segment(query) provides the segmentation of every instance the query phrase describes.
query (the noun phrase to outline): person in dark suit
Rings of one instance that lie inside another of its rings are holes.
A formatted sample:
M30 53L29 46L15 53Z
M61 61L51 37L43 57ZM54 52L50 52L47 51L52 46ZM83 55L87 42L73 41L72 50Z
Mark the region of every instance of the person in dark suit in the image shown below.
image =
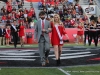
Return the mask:
M15 49L17 47L18 37L18 27L16 23L16 20L14 20L13 24L11 26L11 34L13 37L14 45Z
M6 32L3 25L2 27L1 25L0 30L0 46L1 44L5 45L5 34Z

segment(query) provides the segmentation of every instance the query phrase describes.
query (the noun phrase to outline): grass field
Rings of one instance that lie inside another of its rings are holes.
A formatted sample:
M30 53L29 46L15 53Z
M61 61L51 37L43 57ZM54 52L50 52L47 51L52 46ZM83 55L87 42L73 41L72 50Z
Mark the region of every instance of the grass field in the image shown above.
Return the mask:
M70 43L66 43L66 45L65 43L63 47L74 46L82 46L87 48L94 47L95 47L93 43L91 46L86 45L85 47L83 44L80 44ZM37 46L39 45L35 44L26 45L28 44L24 45L24 48L30 48L39 47ZM10 46L0 46L0 48L14 48L14 46L12 45L8 45ZM21 48L21 46L19 45L17 45L17 48ZM100 45L97 46L100 47ZM52 45L51 46L52 48Z
M100 65L96 65L98 66L89 66L77 67L65 68L63 68L64 70L72 75L100 75Z
M100 75L100 65L96 65L98 66L86 66L78 67L74 67L60 68L66 73L64 73L61 71L60 71L58 67L56 68L1 68L0 71L0 75Z
M56 68L54 69L49 69L45 68L43 69L36 68L38 69L34 68L4 68L0 70L0 75L66 75L60 71Z

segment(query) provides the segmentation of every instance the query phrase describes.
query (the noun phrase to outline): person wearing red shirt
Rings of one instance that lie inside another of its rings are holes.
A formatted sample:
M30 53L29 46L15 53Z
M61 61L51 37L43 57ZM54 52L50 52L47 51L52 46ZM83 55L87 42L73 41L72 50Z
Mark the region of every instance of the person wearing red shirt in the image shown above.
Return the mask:
M56 1L52 0L50 4L52 5L50 6L55 6L55 2Z
M25 8L24 11L25 12L28 14L29 10L28 12L27 8Z
M10 39L10 34L11 30L10 32L10 26L7 26L6 28L6 32L5 36L6 40L6 45L10 46L9 45Z
M32 13L28 13L28 17L31 17L32 19Z
M7 14L11 13L12 11L12 7L9 3L7 6Z
M2 22L3 24L6 20L7 22L7 18L6 15L3 15L2 18Z
M45 0L41 0L43 7L45 6L46 1Z
M72 27L74 27L75 23L75 20L71 19L70 22Z
M34 8L31 7L29 11L30 15L32 15L33 18L35 15L35 13Z
M19 14L17 12L15 15L16 20L17 19L19 19Z
M24 41L25 32L25 28L22 21L21 23L20 21L19 28L19 34L21 47L23 47Z
M63 24L60 20L60 16L57 14L54 15L54 20L51 26L52 30L52 31L51 35L52 33L51 38L51 43L54 48L56 60L56 65L59 66L60 64L60 58L62 51L63 41L63 37L61 36L66 35L66 36L68 40L68 36L66 34L65 29Z
M11 21L12 17L11 18L10 14L8 14L7 19L9 21Z

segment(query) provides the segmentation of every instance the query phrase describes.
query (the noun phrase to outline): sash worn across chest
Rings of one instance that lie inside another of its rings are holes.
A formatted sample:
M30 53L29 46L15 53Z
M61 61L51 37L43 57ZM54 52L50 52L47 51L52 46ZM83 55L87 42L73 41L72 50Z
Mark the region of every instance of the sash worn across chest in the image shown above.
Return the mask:
M59 25L55 25L56 30L58 34L60 40L60 44L63 44L63 38L60 33L58 26Z

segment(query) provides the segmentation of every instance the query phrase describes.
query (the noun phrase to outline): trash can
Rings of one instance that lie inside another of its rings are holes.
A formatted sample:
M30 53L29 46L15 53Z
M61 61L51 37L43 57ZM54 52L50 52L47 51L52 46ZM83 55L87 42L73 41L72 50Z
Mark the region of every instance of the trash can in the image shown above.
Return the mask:
M28 32L30 33L27 33L27 44L32 44L33 43L32 36L32 32Z

